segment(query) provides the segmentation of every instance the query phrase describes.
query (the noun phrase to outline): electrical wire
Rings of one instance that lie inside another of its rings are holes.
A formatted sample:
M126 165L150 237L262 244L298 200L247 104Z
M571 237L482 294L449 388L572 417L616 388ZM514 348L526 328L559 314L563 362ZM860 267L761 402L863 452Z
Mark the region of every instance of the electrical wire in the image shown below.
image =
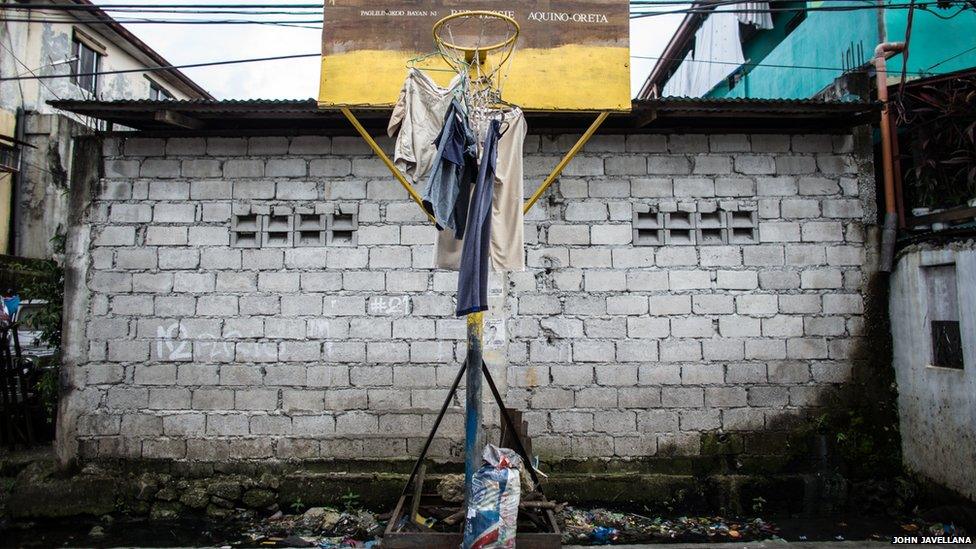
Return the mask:
M745 67L779 68L786 69L815 70L821 70L839 72L845 72L846 69L839 67L800 65L793 65L765 63L760 62L754 63L745 62L741 63L730 61L704 60L698 60L686 58L631 55L630 58L650 60L685 61L685 62L726 65L731 65ZM918 71L906 71L910 74L926 76L932 75L928 72Z
M192 18L160 19L138 18L127 19L119 18L112 20L84 19L85 23L104 24L120 23L126 24L238 25L251 24L283 24L320 25L323 19L319 16L314 19L293 19L277 20ZM879 9L873 2L856 5L828 5L800 7L771 7L763 9L726 9L723 13L740 13L747 14L793 12L846 12ZM730 6L743 3L749 0L720 0L716 2L694 4L690 7L671 10L637 11L630 13L630 19L679 14L713 14L715 7ZM127 5L125 10L119 10L117 6L106 6L100 11L119 11L130 14L149 13L190 15L197 13L233 13L211 10L201 10L199 6L195 6L193 11L178 11L165 9L157 5L143 6L140 10L137 6ZM52 9L49 5L9 4L4 5L4 9L26 9L40 11L70 11L63 8L97 8L98 6L75 5ZM1 20L16 22L39 22L62 23L77 22L73 19L43 19L20 17L6 17ZM671 2L667 0L649 0L653 3L638 0L630 4L639 7L684 4L688 2ZM974 9L970 0L946 0L941 6L961 5L959 12ZM915 3L893 3L885 5L883 9L914 9ZM274 12L249 12L244 15L256 15L289 13L278 10ZM290 12L291 15L308 17L311 13ZM920 8L931 12L926 4L921 4ZM227 5L237 7L241 5Z
M321 53L308 53L245 59L227 60L179 65L169 65L165 66L90 72L86 73L78 73L67 75L46 75L28 76L0 77L0 82L6 81L29 80L41 80L72 77L94 76L164 71L176 69L185 69L246 63L281 60L315 57L319 57Z
M972 51L976 51L976 46L974 46L969 48L947 58L927 68L927 72L934 68L947 62L955 59Z
M307 53L266 57L194 63L191 64L104 71L73 74L0 77L0 81L41 80L74 77L163 71L177 69L185 69L280 60L319 57L321 53ZM700 60L688 59L687 62L742 66L810 70L821 70L843 72L844 68L827 66L793 65L756 63L743 63L709 60ZM654 56L631 55L630 57L635 59L656 60L686 60L681 58ZM924 75L931 75L931 72L908 71L909 74ZM976 48L976 46L953 57L958 57ZM939 64L944 63L952 58L939 62Z

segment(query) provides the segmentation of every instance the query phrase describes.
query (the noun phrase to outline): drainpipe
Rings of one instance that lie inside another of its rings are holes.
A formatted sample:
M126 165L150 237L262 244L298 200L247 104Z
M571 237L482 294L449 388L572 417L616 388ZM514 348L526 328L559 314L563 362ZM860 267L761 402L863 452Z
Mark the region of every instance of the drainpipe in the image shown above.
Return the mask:
M885 215L882 236L881 263L880 268L881 272L891 273L893 267L894 251L897 233L898 219L894 180L894 161L889 104L886 63L887 59L902 52L905 48L904 42L882 42L876 48L873 62L876 70L877 93L878 99L882 106L880 125L882 152L882 163L884 187Z

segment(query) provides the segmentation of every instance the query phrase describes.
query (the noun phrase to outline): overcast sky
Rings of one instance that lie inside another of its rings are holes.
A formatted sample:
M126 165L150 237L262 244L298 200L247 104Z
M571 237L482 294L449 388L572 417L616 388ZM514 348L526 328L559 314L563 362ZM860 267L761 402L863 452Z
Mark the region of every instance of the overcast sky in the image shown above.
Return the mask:
M175 65L233 59L312 53L320 50L321 31L316 29L263 25L183 25L129 24L128 28ZM276 99L316 97L318 91L319 63L317 58L306 58L184 70L188 75L217 97L223 99L246 99L253 98ZM663 15L636 20L631 26L631 56L657 57L682 19L682 15ZM655 62L654 60L632 58L632 86L635 94ZM110 13L119 20L127 17L176 18L182 16L154 13L126 14ZM286 19L305 21L321 17L319 13L301 16L269 15L263 17L279 21ZM154 5L152 0L95 1L103 7L117 3ZM235 3L269 4L274 3L294 3L294 0L235 0ZM253 18L256 16L194 15L193 18ZM199 5L226 3L226 0L202 0Z

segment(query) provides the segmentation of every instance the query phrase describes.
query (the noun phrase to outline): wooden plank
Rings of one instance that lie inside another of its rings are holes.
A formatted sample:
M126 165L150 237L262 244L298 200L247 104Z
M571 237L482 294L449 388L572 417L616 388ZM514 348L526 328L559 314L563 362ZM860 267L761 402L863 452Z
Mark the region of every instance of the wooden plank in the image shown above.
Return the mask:
M154 118L156 121L183 128L195 130L202 129L205 124L201 121L182 114L175 111L167 110L155 111Z
M941 222L945 222L976 218L976 207L964 207L960 208L956 208L934 213L907 218L906 222L909 227L920 225L924 225Z

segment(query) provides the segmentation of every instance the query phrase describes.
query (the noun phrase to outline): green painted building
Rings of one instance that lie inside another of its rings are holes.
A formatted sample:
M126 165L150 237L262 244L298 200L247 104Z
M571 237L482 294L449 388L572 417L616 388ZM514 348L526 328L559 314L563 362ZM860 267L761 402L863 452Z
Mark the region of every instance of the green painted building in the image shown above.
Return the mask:
M747 24L739 24L742 65L718 61L729 68L727 75L705 92L700 84L695 95L736 98L809 98L829 86L842 74L870 62L878 42L905 42L910 0L884 0L884 9L865 1L819 0L809 2L783 1L770 3L773 24L771 29L763 29ZM914 10L906 74L909 79L948 73L976 66L976 4L950 0L942 7L933 2L917 3ZM692 15L687 16L641 91L641 97L685 94L664 92L671 77L680 72L682 63L709 63L712 52L695 50L697 42L702 40L700 32L707 17L725 16L717 11L708 16ZM902 68L902 55L890 59L888 64L891 78L899 78ZM699 57L694 62L685 56Z

